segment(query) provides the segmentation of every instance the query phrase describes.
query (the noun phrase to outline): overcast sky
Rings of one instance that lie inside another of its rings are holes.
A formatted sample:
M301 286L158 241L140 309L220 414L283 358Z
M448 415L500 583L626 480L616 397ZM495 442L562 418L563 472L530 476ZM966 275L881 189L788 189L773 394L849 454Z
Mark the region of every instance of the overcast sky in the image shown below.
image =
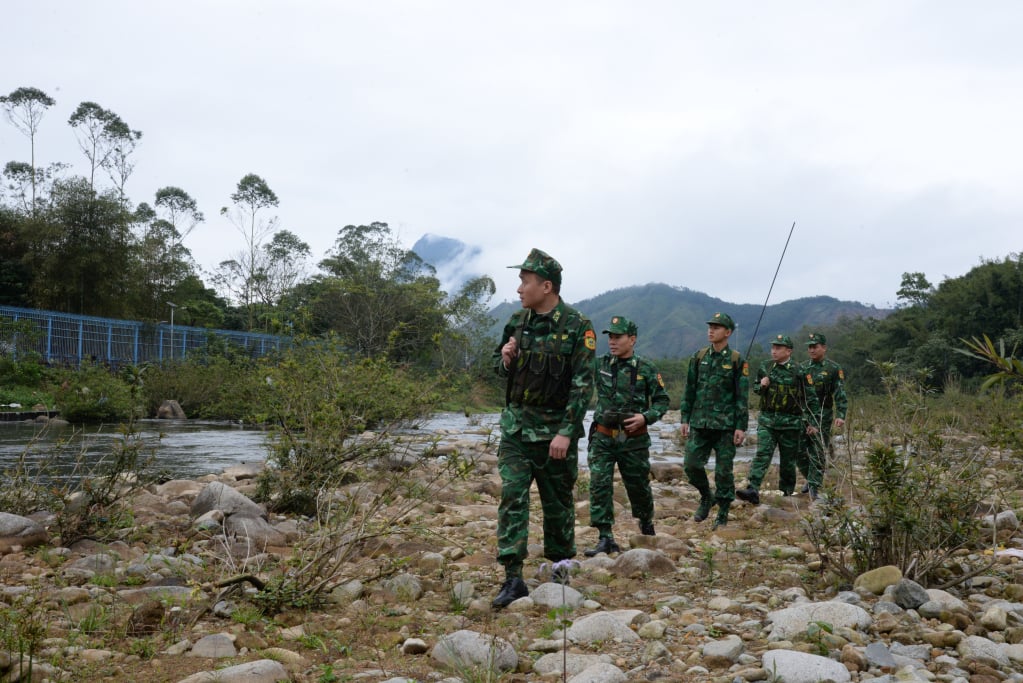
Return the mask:
M797 224L771 300L823 295L891 307L903 272L924 272L933 284L1022 249L1023 201L1023 4L1015 0L958 1L646 2L558 1L534 2L177 0L165 3L101 0L41 0L5 4L0 93L36 86L55 99L37 138L37 163L73 162L79 174L87 169L67 120L81 101L95 101L144 133L126 191L132 200L152 203L156 189L173 184L196 198L207 219L185 242L205 269L238 252L241 237L219 212L244 174L261 175L280 198L279 225L301 236L320 260L344 225L387 221L408 248L425 233L455 238L482 248L476 270L496 278L499 301L514 299L518 273L506 269L536 245L554 255L565 266L563 297L574 302L617 287L655 282L684 286L736 303L762 303L793 221ZM0 163L29 158L28 139L0 119Z

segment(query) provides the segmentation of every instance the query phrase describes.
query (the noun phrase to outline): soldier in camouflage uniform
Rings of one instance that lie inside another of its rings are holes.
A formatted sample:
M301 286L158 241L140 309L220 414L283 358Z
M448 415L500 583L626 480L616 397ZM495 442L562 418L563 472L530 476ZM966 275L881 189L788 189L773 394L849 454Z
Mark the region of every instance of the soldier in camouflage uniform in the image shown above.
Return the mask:
M748 366L738 352L729 348L728 339L735 328L732 318L725 313L716 313L707 321L709 346L700 350L690 358L685 390L680 406L681 418L680 433L688 438L684 466L688 481L700 492L700 503L692 519L697 522L705 521L714 505L719 506L714 528L727 524L730 505L735 498L733 464L736 447L743 442L748 424ZM712 449L715 453L715 491L712 496L706 470L706 465Z
M812 416L819 413L819 403L812 384L812 377L800 372L799 368L791 359L793 344L788 335L779 334L771 342L772 361L764 362L758 371L754 392L761 396L761 410L758 419L758 447L750 468L748 487L736 493L740 499L756 504L760 503L759 488L769 468L776 444L780 454L779 477L783 495L793 495L796 484L796 463L802 433L813 434L818 430L811 424Z
M578 440L583 434L583 420L592 392L596 338L590 321L560 298L562 265L546 253L534 248L522 264L510 267L520 269L518 292L523 308L511 316L503 331L502 340L494 355L497 374L507 378L506 405L500 420L501 434L498 465L503 488L498 511L497 559L504 567L506 578L492 606L500 608L529 593L521 574L528 552L529 490L535 479L543 508L544 556L555 563L575 556L575 513L573 492L578 472ZM567 583L569 573L562 571L555 578Z
M654 504L649 477L650 470L648 425L660 419L668 409L669 401L661 376L650 361L633 353L638 331L635 323L622 316L614 316L603 333L607 334L610 352L599 359L595 378L597 401L590 435L588 458L590 473L590 524L598 529L599 537L596 547L586 550L585 556L621 551L612 534L614 519L613 486L614 469L617 465L631 505L633 517L639 521L640 531L645 535L655 535L653 520Z
M844 386L844 372L840 365L826 357L827 345L825 334L811 333L808 338L807 346L810 359L801 365L800 372L811 376L821 411L813 417L813 423L819 430L817 435L803 437L797 466L807 481L802 493L809 493L812 500L816 499L821 488L828 455L832 452L832 426L839 428L844 426L848 404Z

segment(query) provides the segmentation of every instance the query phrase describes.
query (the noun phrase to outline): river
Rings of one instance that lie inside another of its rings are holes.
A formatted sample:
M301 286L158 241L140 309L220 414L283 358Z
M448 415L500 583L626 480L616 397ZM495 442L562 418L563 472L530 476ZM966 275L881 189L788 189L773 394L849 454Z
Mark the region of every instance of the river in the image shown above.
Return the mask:
M193 478L212 473L216 474L235 464L261 462L267 456L265 431L224 422L196 420L141 420L136 424L143 443L143 456L154 455L156 466L173 478ZM102 426L51 428L29 422L0 422L0 474L17 469L19 462L27 464L30 472L42 465L58 476L75 477L76 463L92 462L111 453L117 440L123 438L116 426ZM435 434L441 439L482 441L496 438L499 415L495 413L466 415L456 412L439 412L413 430L420 434ZM656 423L650 430L652 459L677 462L682 460L681 447L677 441L678 423ZM580 465L585 467L587 442L584 437L579 443ZM737 460L749 460L753 450L743 446L737 454ZM587 428L592 417L592 410L585 419Z

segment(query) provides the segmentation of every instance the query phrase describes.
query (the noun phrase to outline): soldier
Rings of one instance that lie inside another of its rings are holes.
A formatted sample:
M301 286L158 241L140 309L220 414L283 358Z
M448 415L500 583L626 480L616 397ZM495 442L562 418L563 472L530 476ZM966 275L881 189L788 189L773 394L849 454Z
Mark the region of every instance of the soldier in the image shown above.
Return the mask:
M748 364L741 359L739 352L729 349L728 340L735 328L732 318L725 313L716 313L707 321L709 346L700 350L690 359L684 395L680 405L681 421L680 431L683 437L688 437L684 466L688 481L700 492L700 503L693 518L697 523L705 520L716 503L718 509L714 528L727 525L730 504L735 498L733 464L736 447L743 442L748 424ZM715 491L712 496L705 468L712 449L715 453Z
M844 386L844 372L839 364L827 358L827 344L825 334L811 333L808 338L807 347L810 359L801 365L800 372L811 376L821 410L813 419L813 423L820 430L816 436L809 436L803 439L797 464L800 471L807 481L802 491L815 500L821 487L828 455L833 454L832 438L832 426L839 428L844 427L848 404Z
M748 486L735 494L742 500L756 504L760 503L759 488L770 465L776 443L780 454L779 476L780 488L785 496L793 495L796 484L796 462L802 433L813 434L817 431L812 423L812 416L819 413L819 406L810 375L802 373L791 359L793 344L788 335L779 334L771 342L772 361L765 361L759 369L753 391L761 396L761 410L758 420L758 446L751 467Z
M535 479L543 508L544 556L555 563L575 556L575 527L574 488L578 472L578 440L583 434L583 420L592 392L596 338L590 321L560 298L562 266L545 252L534 248L522 264L509 267L520 269L518 292L523 309L513 314L503 330L502 343L494 352L497 375L507 378L506 405L500 420L501 433L498 460L502 489L498 512L497 560L505 567L505 581L491 605L499 609L529 593L521 574L527 554L530 484ZM567 584L568 572L560 568L554 578Z
M648 426L661 418L668 409L669 401L662 378L652 363L634 353L638 330L635 323L622 316L614 316L603 333L607 334L610 352L599 358L595 380L597 401L590 433L588 459L590 472L590 522L599 532L598 544L583 554L590 557L603 553L619 552L620 548L614 539L612 528L614 522L613 483L614 470L617 465L631 505L633 517L638 520L641 534L655 535L653 520L654 505L649 476L650 471Z

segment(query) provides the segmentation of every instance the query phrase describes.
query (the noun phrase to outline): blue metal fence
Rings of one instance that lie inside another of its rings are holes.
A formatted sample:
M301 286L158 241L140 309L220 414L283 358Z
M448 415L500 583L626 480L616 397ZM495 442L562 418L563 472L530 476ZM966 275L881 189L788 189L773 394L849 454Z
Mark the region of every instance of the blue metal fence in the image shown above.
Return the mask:
M47 363L78 365L84 360L117 366L152 361L182 359L197 352L203 352L212 339L227 343L237 351L255 358L291 346L293 340L289 337L254 333L112 319L6 306L0 306L0 317L18 322L31 321L37 333L28 335L14 333L0 337L0 347L14 355L35 350Z

